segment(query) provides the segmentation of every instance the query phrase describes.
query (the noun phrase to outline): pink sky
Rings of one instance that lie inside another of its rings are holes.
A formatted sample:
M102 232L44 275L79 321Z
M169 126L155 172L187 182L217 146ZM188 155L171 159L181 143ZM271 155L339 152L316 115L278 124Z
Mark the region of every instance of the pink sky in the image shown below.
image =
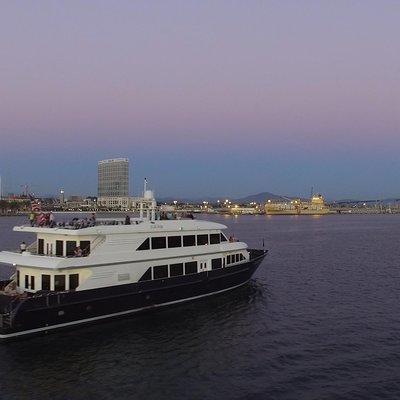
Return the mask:
M0 172L6 169L9 181L17 185L22 175L33 182L40 171L40 186L53 189L54 181L40 161L25 172L13 164L23 149L31 149L43 161L50 151L54 157L63 157L66 151L91 155L90 163L104 156L127 155L141 160L140 170L151 169L156 179L162 181L163 170L152 169L151 154L176 153L181 160L164 190L174 192L184 177L181 167L189 154L210 161L219 150L223 170L230 170L229 154L243 155L243 177L248 176L252 164L260 166L265 157L273 161L280 184L273 183L266 173L262 188L257 180L245 190L277 190L290 193L294 185L286 180L279 163L296 158L305 164L310 157L334 160L335 152L350 154L346 161L349 187L362 180L362 169L356 161L364 154L363 166L371 162L378 165L393 159L393 167L400 168L397 160L400 148L400 30L398 22L400 3L393 1L336 1L331 3L315 1L224 2L204 1L138 2L122 1L117 4L100 1L95 5L84 2L13 2L3 4L0 19ZM296 190L324 180L309 164L309 172L303 176ZM331 179L323 189L332 194L343 193L339 183ZM396 176L381 191L391 192ZM83 187L70 181L71 190L80 191ZM234 185L233 180L223 185L224 192ZM353 194L375 194L365 188ZM196 193L196 186L189 183L188 192ZM221 182L228 177L221 173ZM292 168L299 168L294 160Z

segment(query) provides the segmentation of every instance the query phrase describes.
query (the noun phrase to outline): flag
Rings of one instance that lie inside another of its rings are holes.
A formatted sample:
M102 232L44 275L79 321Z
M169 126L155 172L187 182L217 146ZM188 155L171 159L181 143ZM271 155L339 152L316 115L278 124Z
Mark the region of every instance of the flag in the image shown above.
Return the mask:
M31 211L36 213L41 211L41 205L38 199L36 199L30 194L28 194L31 202Z

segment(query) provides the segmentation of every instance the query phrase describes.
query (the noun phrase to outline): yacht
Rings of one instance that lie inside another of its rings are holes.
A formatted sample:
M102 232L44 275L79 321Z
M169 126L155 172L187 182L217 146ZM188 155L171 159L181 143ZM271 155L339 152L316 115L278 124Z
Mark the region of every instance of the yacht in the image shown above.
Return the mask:
M265 205L265 213L268 215L325 215L331 213L330 207L326 205L324 197L320 194L312 195L311 200L294 199L284 198L287 200L284 202L280 201L276 202L270 201L269 199Z
M188 219L160 220L156 218L155 209L147 210L146 217L141 207L141 216L128 221L121 219L99 219L83 224L60 224L53 226L16 226L13 231L36 234L36 241L21 252L0 251L0 262L15 266L15 273L7 280L0 282L0 339L4 340L21 336L45 333L49 331L122 316L197 299L231 290L248 282L266 255L268 251L248 249L246 243L226 238L224 231L227 227L218 223Z

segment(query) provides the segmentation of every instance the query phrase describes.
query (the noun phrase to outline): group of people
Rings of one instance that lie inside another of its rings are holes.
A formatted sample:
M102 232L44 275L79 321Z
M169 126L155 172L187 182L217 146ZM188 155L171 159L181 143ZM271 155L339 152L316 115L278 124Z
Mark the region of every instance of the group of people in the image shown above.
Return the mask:
M89 227L92 227L96 225L96 214L94 213L93 212L90 218L85 217L80 219L76 217L71 220L67 225L75 229L81 229Z
M29 219L31 227L35 226L42 227L53 227L56 225L55 218L54 214L52 212L46 213L44 212L36 213L32 211L29 215Z
M80 229L90 227L96 225L96 215L94 212L89 218L85 217L80 219L76 217L69 222L61 222L57 223L54 216L53 212L44 212L36 213L31 211L29 215L29 222L32 227L51 227L49 228L58 227L69 227L75 229Z
M186 219L194 219L194 215L191 213L181 213L171 212L173 213L163 211L157 215L157 219L162 220L167 220Z

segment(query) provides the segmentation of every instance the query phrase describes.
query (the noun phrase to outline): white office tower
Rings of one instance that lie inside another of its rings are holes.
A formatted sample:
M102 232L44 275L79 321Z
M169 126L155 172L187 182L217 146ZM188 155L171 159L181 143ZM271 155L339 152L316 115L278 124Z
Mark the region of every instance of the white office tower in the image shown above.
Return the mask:
M113 209L127 209L130 207L129 190L129 162L128 158L118 158L112 159L103 160L98 162L98 204L101 206Z

